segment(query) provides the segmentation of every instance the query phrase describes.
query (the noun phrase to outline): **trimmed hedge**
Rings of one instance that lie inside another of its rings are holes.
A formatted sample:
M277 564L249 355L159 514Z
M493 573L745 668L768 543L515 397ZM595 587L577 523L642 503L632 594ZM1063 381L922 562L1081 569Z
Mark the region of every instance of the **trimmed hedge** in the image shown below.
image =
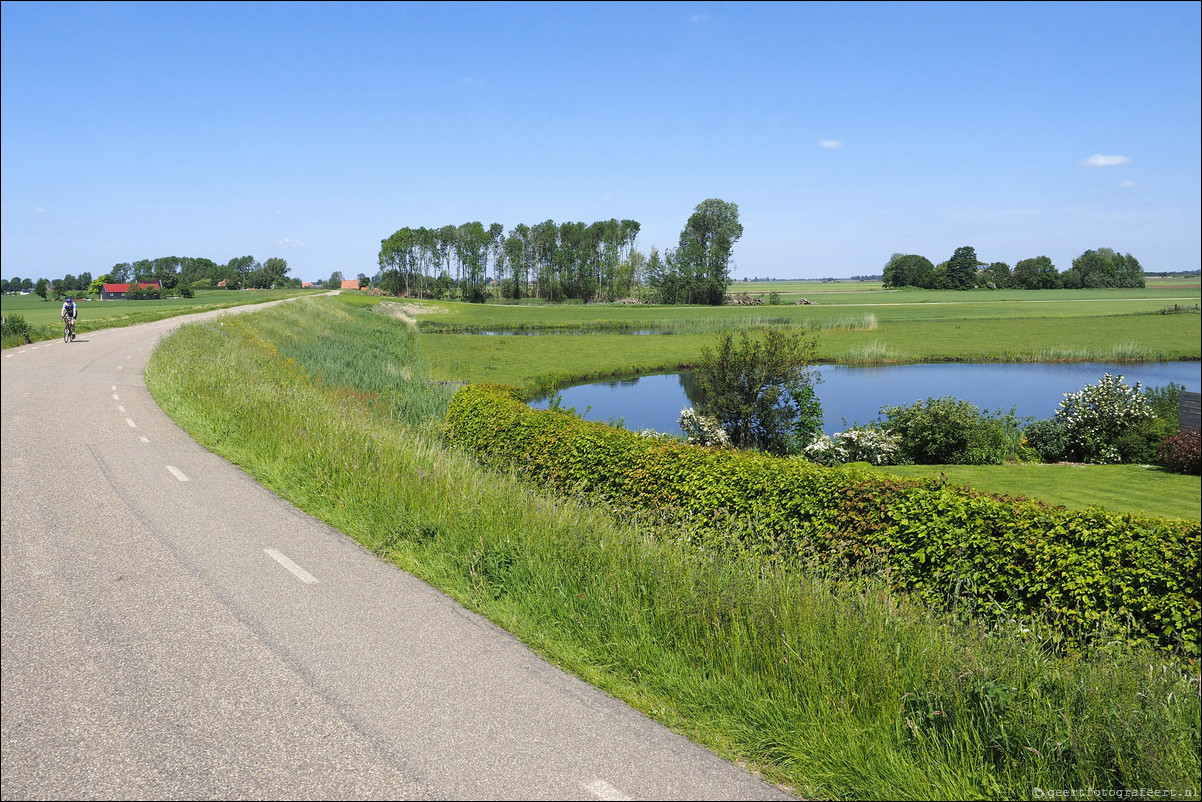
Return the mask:
M1007 615L1041 615L1071 642L1097 635L1158 644L1187 655L1198 655L1200 596L1198 522L1051 507L1035 501L1007 499L945 484L939 480L890 477L864 469L839 469L749 452L711 450L585 421L563 412L532 410L513 387L473 384L456 392L447 414L446 437L493 467L515 470L560 493L585 493L647 520L699 534L736 532L750 546L841 571L885 571L898 587L932 602L969 603L974 609Z

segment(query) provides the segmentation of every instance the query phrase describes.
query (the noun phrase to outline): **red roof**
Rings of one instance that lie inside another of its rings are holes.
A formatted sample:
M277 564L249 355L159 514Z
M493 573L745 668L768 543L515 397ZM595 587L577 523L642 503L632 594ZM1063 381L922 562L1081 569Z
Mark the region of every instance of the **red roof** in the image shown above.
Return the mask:
M359 283L358 279L344 279L341 284L341 289L359 289Z

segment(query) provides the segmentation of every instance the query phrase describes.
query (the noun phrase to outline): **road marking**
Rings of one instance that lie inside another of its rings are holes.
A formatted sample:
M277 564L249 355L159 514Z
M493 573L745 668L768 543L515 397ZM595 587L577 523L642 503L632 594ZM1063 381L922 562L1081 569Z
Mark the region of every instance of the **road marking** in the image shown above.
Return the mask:
M116 366L117 371L118 370L121 370L124 366L120 364Z
M148 438L144 437L139 437L140 441L144 443L149 443L149 442Z
M615 787L603 780L598 780L585 786L589 792L599 799L616 801L623 800L631 800L633 798L625 794Z
M127 418L125 420L130 428L137 428L136 424L131 419Z
M274 559L304 583L311 584L317 584L318 580L284 555L273 549L264 549L264 552Z
M118 407L117 407L120 412L124 412L126 411L124 407L122 405L118 405Z
M111 397L112 397L113 400L119 400L119 395L115 393L113 393Z
M181 482L186 482L190 479L177 468L173 466L168 465L165 466L170 473Z

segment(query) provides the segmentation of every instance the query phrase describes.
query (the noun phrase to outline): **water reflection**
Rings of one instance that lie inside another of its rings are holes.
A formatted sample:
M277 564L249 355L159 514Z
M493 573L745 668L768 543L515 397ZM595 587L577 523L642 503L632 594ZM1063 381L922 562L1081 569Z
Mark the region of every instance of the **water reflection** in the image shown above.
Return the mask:
M823 380L814 387L824 413L824 429L828 434L844 430L853 423L866 424L878 419L881 407L916 403L932 397L951 396L965 400L987 411L1014 409L1019 417L1052 418L1063 395L1099 381L1106 372L1123 376L1128 386L1140 381L1145 388L1177 383L1196 393L1202 385L1202 363L1194 362L1124 364L1086 363L1056 364L950 364L857 368L822 366L816 370ZM678 417L682 408L698 405L703 396L692 372L617 379L561 389L563 407L574 407L592 421L619 421L630 430L647 428L679 435ZM545 398L531 404L539 409L548 406Z

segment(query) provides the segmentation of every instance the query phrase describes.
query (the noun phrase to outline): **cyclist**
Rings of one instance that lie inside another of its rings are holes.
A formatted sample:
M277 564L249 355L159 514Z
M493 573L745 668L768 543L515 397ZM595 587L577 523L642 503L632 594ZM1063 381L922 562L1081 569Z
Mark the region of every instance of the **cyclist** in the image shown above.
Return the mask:
M63 305L60 317L64 322L69 324L72 337L74 336L75 332L78 313L78 309L72 297L67 297Z

